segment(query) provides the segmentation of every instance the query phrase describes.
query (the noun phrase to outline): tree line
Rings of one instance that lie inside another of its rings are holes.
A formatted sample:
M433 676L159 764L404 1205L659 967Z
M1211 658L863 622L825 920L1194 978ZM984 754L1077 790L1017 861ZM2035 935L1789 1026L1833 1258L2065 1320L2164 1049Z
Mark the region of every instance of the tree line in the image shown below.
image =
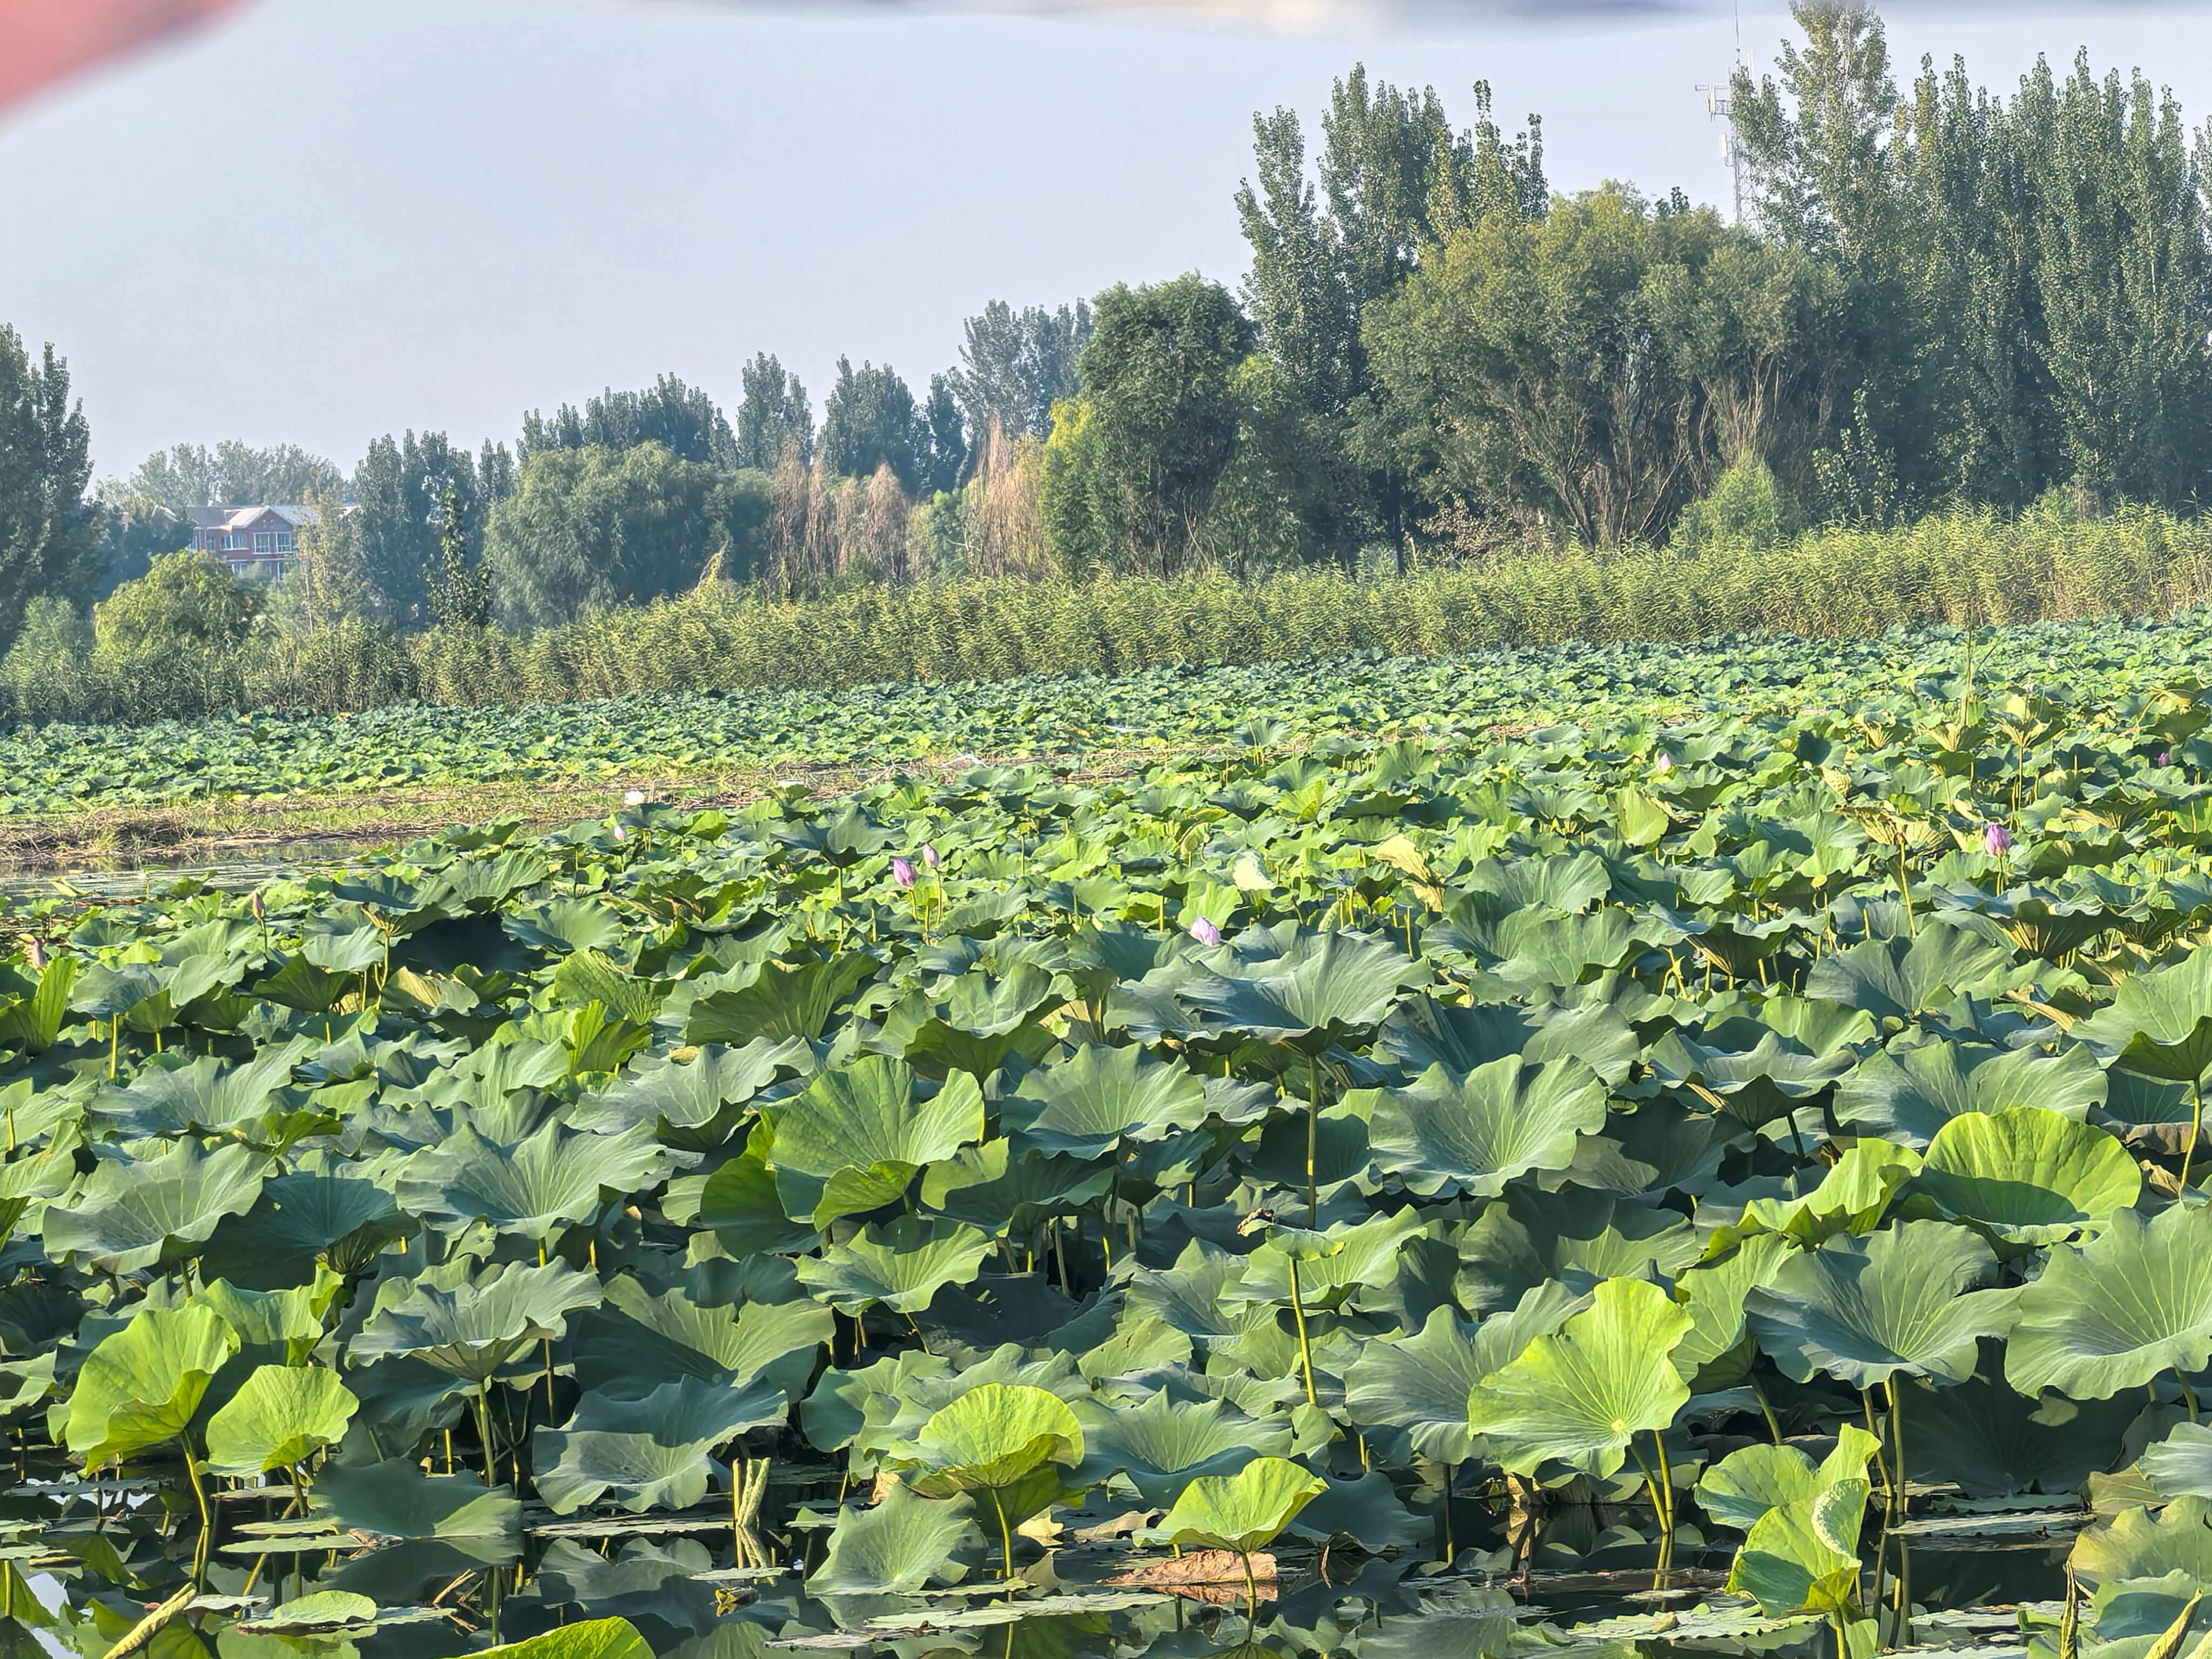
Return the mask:
M0 329L0 635L43 599L42 629L83 629L216 604L206 627L538 629L725 580L781 600L948 578L1382 569L1494 558L1508 549L1770 545L1818 526L1875 529L1958 509L2020 513L2055 495L2078 518L2133 504L2197 512L2212 463L2212 238L2205 222L2206 142L2145 76L2040 63L2008 94L1976 86L1960 61L1900 81L1872 9L1802 3L1771 76L1738 75L1734 99L1752 206L1747 223L1620 182L1565 194L1548 184L1540 117L1505 130L1483 84L1462 126L1433 90L1393 88L1356 69L1335 85L1313 137L1294 110L1255 116L1253 168L1234 202L1251 261L1236 290L1193 274L1050 309L994 303L967 323L960 364L918 389L890 367L843 360L820 406L773 355L744 364L733 412L677 377L524 416L518 438L470 450L436 431L380 437L349 472L291 447L181 446L94 489L64 362ZM301 501L325 509L277 591L215 604L214 573L174 560L176 515L196 504Z

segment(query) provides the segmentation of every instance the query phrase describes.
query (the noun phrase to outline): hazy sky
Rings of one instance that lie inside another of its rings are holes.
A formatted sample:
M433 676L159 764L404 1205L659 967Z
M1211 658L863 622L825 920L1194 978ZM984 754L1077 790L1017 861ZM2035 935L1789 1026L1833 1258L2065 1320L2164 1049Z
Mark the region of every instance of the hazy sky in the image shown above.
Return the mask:
M296 441L350 466L380 432L438 428L466 442L514 436L522 411L675 372L734 404L739 362L760 349L779 352L820 401L840 353L893 363L918 386L957 360L961 319L993 297L1044 304L1191 269L1234 284L1245 267L1230 196L1249 167L1251 112L1290 103L1313 118L1334 76L1358 58L1388 80L1436 85L1464 125L1475 78L1490 78L1508 121L1541 110L1553 185L1575 189L1611 175L1722 201L1726 175L1693 82L1724 77L1733 49L1728 13L1620 14L1565 26L1336 24L1306 32L823 9L786 15L624 0L264 0L234 21L0 118L0 319L68 356L105 473L176 441ZM1980 79L2008 86L2039 49L2148 70L2174 84L2193 125L2212 110L2212 20L2174 11L2015 12L1892 15L1899 58L1963 52ZM1745 45L1765 63L1787 20L1765 6L1744 16Z

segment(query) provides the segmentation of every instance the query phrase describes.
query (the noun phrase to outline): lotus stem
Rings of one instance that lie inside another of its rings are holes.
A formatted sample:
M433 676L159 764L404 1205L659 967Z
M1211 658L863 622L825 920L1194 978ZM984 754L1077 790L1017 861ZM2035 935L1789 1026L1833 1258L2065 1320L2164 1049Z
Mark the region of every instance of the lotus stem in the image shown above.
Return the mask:
M1249 1622L1256 1626L1257 1615L1257 1600L1256 1583L1249 1552L1240 1552L1247 1590Z
M2189 1141L2185 1146L2179 1181L2180 1187L2185 1191L2188 1186L2194 1153L2201 1134L2203 1115L2203 1102L2201 1080L2192 1085L2192 1115Z
M2066 1570L2064 1598L2063 1602L2057 1643L2058 1659L2079 1659L2079 1591L2074 1567L2069 1560Z
M1005 1595L1010 1601L1012 1596L1014 1572L1012 1556L1011 1531L1004 1508L1002 1496L999 1489L994 1487L990 1489L1001 1533L1003 1567L1006 1579Z
M1898 1511L1901 1518L1909 1519L1909 1502L1901 1409L1901 1391L1896 1374L1893 1373L1887 1382L1890 1412L1890 1427L1895 1462L1895 1483ZM1899 1572L1897 1601L1897 1627L1899 1645L1908 1646L1912 1643L1910 1584L1909 1542L1901 1534L1899 1538Z
M2174 1369L2174 1373L2190 1421L2193 1424L2199 1420L2199 1403L2194 1391L2178 1364Z
M480 1385L476 1404L476 1414L480 1438L484 1481L488 1490L496 1484L494 1448L489 1409L489 1379L485 1379Z
M1310 1084L1305 1160L1309 1209L1308 1225L1310 1229L1318 1229L1317 1178L1317 1130L1321 1089L1318 1056L1313 1056L1309 1060Z
M200 1531L194 1553L191 1583L195 1589L204 1583L213 1535L213 1519L198 1459L187 1442L184 1447L185 1466L200 1518Z
M1780 1445L1784 1438L1771 1406L1754 1377L1747 1379L1775 1444Z
M1663 1572L1671 1571L1674 1540L1674 1504L1669 1461L1665 1448L1662 1431L1655 1429L1652 1432L1658 1467L1658 1491L1661 1502L1661 1523L1662 1529L1660 1550L1660 1570Z
M1291 1304L1297 1331L1303 1376L1309 1405L1318 1407L1318 1401L1306 1321L1303 1310L1297 1258L1287 1257Z

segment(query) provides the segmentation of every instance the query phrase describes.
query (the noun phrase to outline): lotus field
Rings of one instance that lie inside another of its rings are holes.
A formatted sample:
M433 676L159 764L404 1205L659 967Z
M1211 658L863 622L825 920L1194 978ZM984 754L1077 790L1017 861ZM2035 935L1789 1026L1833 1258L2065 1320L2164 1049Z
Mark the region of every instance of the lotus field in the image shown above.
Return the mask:
M1101 784L1030 764L691 812L642 801L545 837L478 827L244 896L182 881L137 904L21 902L0 915L0 1394L15 1476L0 1524L0 1624L15 1656L427 1659L500 1647L547 1659L737 1659L775 1648L1000 1655L1778 1653L1859 1659L1884 1649L2175 1659L2212 1627L2212 1218L2202 1090L2212 1065L2212 701L2185 673L2195 630L2081 629L1997 641L1776 647L1700 697L1677 660L1671 719L1590 683L1577 723L1534 727L1358 708L1222 722L1215 752ZM2025 658L2075 668L2030 685Z

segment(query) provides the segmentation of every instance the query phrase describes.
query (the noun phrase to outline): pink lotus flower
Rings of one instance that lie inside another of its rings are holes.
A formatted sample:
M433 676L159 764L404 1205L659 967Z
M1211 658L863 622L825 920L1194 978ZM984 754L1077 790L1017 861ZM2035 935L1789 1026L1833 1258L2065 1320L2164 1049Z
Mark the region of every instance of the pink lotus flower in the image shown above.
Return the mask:
M932 843L925 843L921 850L922 860L927 867L933 872L939 868L942 861L939 853Z
M2002 858L2009 853L2013 845L2013 839L2004 824L1990 821L1985 826L1983 837L1986 852L1992 857Z
M915 872L912 863L905 857L895 857L891 861L890 867L892 875L898 886L903 889L912 887L915 880Z
M1674 763L1670 754L1662 750L1658 754L1654 765L1655 773L1663 775L1671 771Z
M1223 935L1218 926L1201 915L1190 926L1188 932L1191 938L1202 945L1210 946L1218 945L1222 941Z
M2157 758L2156 764L2161 768L2169 767L2172 763L2172 757L2170 750L2161 750Z

